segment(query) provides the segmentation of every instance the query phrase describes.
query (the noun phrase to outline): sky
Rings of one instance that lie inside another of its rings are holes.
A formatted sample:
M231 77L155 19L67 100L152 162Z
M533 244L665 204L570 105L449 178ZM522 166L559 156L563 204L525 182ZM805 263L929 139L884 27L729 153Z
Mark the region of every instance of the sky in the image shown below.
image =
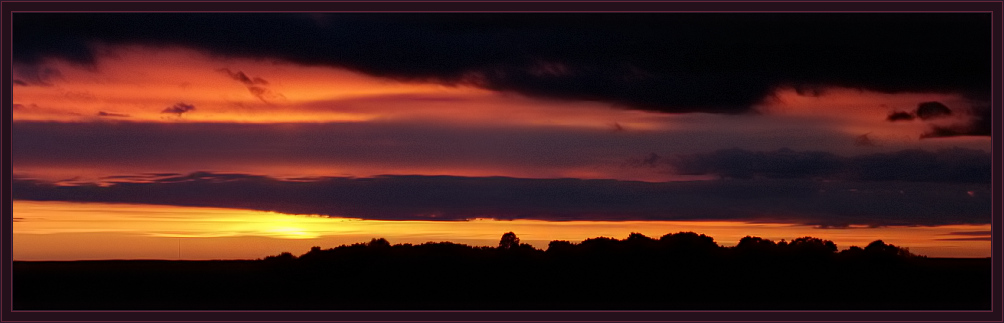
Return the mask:
M583 239L603 235L621 238L641 230L653 236L696 229L733 245L744 229L776 239L813 236L835 240L841 248L880 239L940 256L990 256L991 15L975 13L774 14L758 13L509 14L15 13L13 20L12 160L16 259L168 258L151 245L178 237L205 244L201 258L263 258L294 240L317 244L363 242L381 235L391 241L436 240L492 245L503 232L521 227L534 241ZM273 218L252 229L210 228L219 212L243 219ZM189 225L162 231L163 221L136 221L168 214ZM267 237L269 249L215 242ZM123 251L111 236L131 238L136 248ZM69 241L81 242L72 252L53 249Z

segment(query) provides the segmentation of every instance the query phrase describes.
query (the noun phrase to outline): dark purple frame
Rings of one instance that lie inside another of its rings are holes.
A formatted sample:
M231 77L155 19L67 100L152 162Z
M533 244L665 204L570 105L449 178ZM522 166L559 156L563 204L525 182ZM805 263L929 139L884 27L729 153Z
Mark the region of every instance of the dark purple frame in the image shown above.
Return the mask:
M1001 128L996 125L1001 120L1002 42L1004 0L987 1L657 1L444 1L299 1L295 2L179 1L0 1L3 25L3 73L8 76L3 81L5 141L4 157L4 212L9 215L1 222L4 248L0 248L0 308L0 322L78 322L85 321L174 322L181 321L270 322L361 321L372 322L508 322L512 321L593 322L705 321L710 322L794 321L807 322L877 321L900 322L942 321L965 322L1004 322L1002 307L1002 266L1000 221L1001 217ZM993 170L992 189L995 193L992 206L993 311L13 311L11 297L12 238L11 151L12 60L12 12L41 12L232 12L311 12L320 11L343 12L988 12L992 14L993 93L992 100L994 124L991 139Z

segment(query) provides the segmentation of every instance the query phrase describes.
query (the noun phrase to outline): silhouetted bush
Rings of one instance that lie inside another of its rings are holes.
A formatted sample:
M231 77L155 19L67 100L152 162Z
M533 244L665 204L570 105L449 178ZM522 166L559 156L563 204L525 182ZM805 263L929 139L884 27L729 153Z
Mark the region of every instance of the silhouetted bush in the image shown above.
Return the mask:
M297 258L289 252L282 252L281 254L273 256L268 256L263 259L266 261L291 261Z

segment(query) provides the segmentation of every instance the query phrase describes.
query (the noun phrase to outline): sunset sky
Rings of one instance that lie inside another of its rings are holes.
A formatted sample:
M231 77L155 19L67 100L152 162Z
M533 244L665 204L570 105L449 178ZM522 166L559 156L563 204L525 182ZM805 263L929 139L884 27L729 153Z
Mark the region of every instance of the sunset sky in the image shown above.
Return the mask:
M633 231L655 237L682 230L712 235L720 245L733 245L745 234L778 240L809 236L833 240L842 249L880 239L924 255L948 257L990 256L991 190L991 22L989 13L759 14L694 13L510 14L14 13L13 17L13 72L12 133L14 257L17 261L126 258L253 259L288 251L299 255L315 245L327 248L383 236L393 243L439 241L493 246L507 230L542 249L553 239L576 241L599 235L623 239Z

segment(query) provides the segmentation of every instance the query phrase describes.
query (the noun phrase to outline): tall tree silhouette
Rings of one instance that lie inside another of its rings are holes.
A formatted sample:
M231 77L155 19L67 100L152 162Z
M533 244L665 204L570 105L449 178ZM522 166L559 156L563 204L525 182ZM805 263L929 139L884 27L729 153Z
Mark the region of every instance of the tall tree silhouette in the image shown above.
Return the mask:
M508 232L503 234L499 243L499 249L510 250L519 247L520 243L519 239L514 232Z

